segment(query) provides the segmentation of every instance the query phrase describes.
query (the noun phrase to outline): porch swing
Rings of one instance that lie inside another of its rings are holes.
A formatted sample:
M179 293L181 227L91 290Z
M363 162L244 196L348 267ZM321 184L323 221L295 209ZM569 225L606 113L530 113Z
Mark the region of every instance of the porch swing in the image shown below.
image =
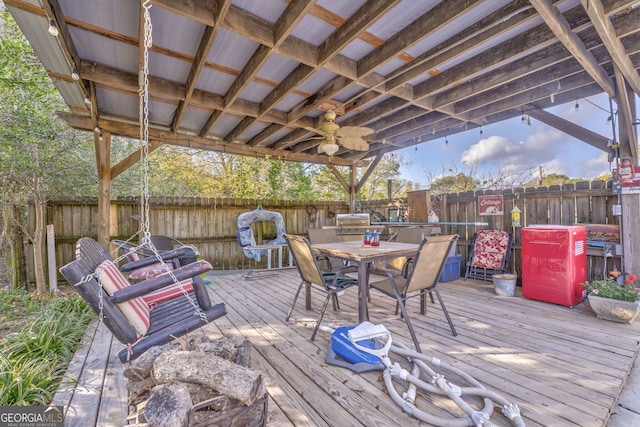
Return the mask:
M148 158L149 153L148 108L148 50L151 46L150 0L143 3L144 17L144 57L140 95L140 139L143 146L143 172L142 219L140 223L141 246L152 252L153 256L117 267L126 254L114 259L109 252L96 241L87 237L80 238L76 245L76 259L59 269L61 273L91 307L115 338L126 346L117 355L123 363L133 360L153 346L163 344L188 333L226 314L225 304L212 304L201 275L213 267L206 261L198 261L173 269L166 262L186 254L179 249L160 253L152 241L149 225ZM131 274L138 269L147 267L155 263L163 268L157 275L132 284L125 274Z

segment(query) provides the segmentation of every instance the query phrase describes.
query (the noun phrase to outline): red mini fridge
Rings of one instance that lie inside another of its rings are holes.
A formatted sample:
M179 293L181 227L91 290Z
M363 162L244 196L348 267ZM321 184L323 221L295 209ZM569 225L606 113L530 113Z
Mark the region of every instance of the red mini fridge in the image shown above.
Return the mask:
M586 227L582 226L537 225L522 228L522 295L527 298L573 307L584 299L585 294L581 285L587 281Z

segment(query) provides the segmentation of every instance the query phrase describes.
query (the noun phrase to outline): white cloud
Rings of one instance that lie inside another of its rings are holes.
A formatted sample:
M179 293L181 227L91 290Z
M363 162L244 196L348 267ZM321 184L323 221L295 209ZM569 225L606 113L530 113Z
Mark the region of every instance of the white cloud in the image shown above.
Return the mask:
M475 164L480 167L491 164L507 168L512 166L523 167L533 167L553 161L561 150L558 143L562 138L561 133L549 127L540 127L523 141L515 142L503 136L495 135L482 139L461 154L461 161L467 164Z

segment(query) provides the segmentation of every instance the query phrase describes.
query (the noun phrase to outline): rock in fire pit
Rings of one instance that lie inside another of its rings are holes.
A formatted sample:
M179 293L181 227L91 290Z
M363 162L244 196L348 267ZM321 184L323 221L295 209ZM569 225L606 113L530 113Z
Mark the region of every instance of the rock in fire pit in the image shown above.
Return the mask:
M183 427L189 425L213 425L236 426L232 418L242 419L241 425L264 425L267 417L267 404L266 393L262 372L249 368L250 350L250 341L226 337L213 341L204 336L184 339L162 346L154 347L137 359L125 370L124 375L128 379L129 403L136 406L137 425L153 427Z

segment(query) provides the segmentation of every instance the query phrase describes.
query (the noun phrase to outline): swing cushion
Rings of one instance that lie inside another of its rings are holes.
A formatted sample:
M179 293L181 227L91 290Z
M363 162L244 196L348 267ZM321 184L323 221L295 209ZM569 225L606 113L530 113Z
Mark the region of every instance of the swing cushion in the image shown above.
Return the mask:
M159 275L168 272L160 263L148 266L139 268L134 270L129 273L129 279L136 281L145 280ZM166 265L171 269L173 269L171 263Z
M146 335L150 326L150 310L148 305L143 298L139 297L122 303L116 304L122 313L140 336ZM130 286L129 282L123 275L115 264L111 260L106 260L100 264L97 270L99 274L98 280L105 292L111 297L116 291L124 288Z
M193 284L192 279L187 279L180 282L180 284L173 284L157 290L143 296L142 297L145 302L151 307L158 303L166 300L171 299L177 296L183 295L182 287L185 292L193 292Z

